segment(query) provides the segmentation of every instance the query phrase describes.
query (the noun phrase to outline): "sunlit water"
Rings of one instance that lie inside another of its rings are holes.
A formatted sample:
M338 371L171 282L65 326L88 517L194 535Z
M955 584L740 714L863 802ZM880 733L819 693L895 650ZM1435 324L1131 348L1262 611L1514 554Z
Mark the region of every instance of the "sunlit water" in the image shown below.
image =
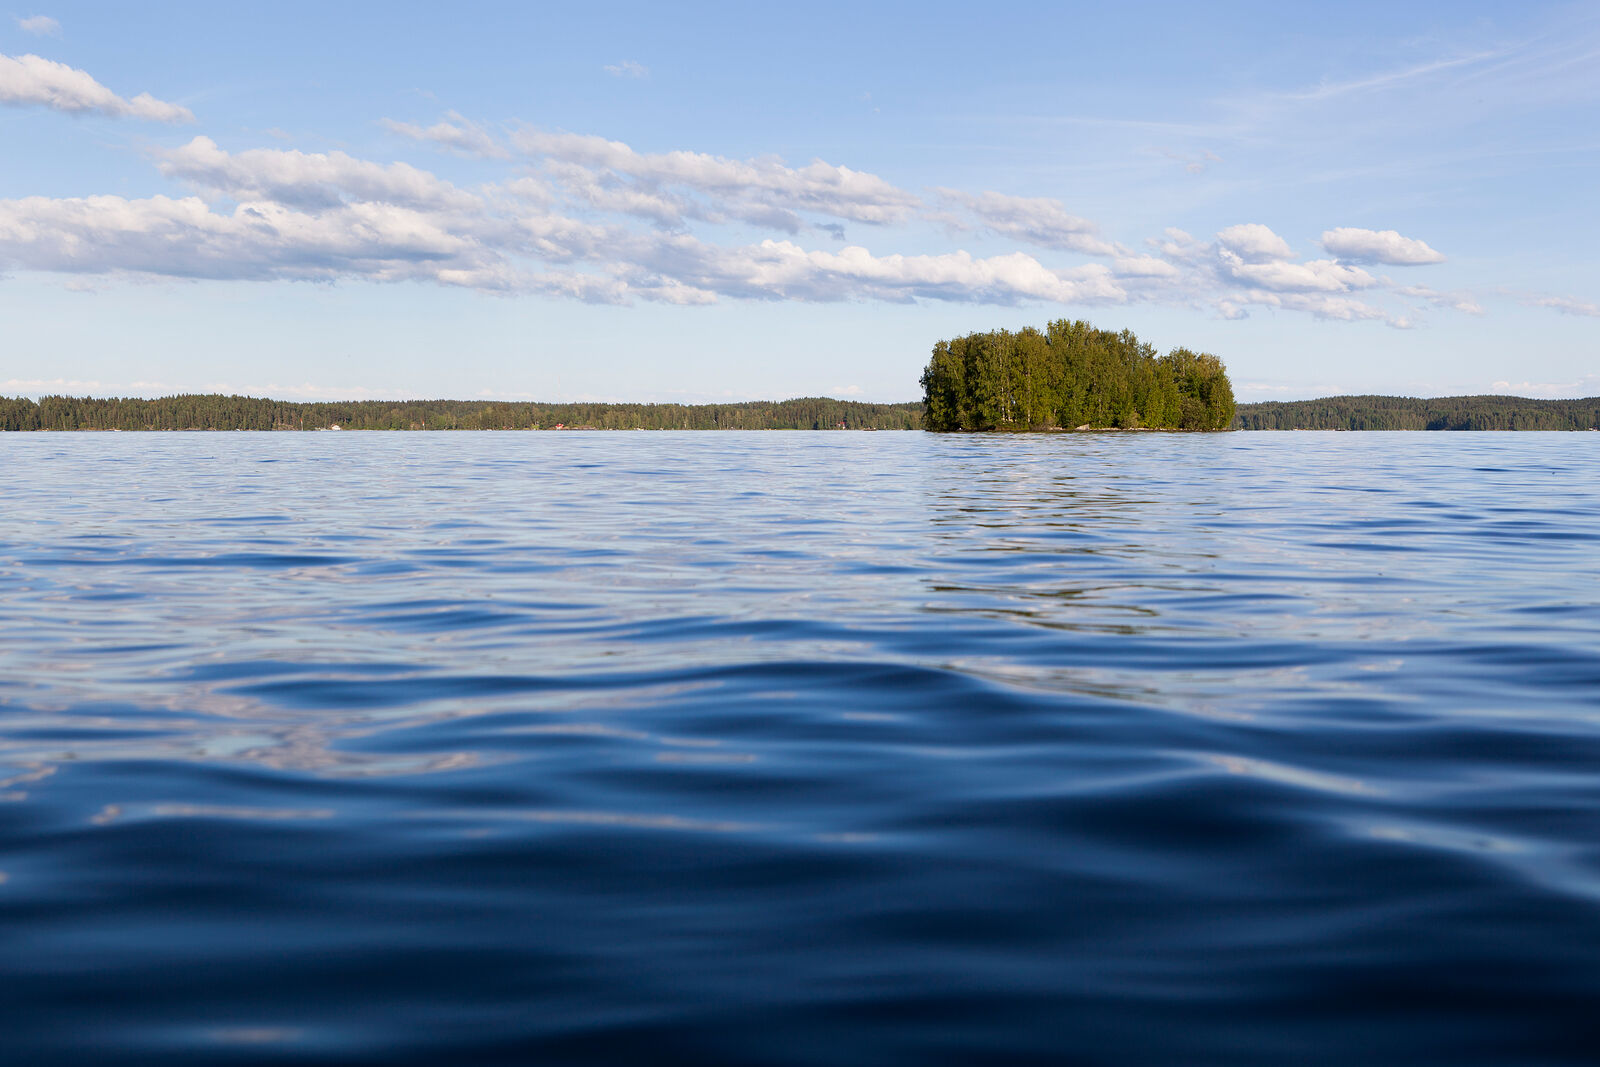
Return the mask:
M1590 1061L1600 999L1600 434L1307 434L982 436L757 433L386 434L10 434L0 440L0 1045L6 1063L1325 1063Z

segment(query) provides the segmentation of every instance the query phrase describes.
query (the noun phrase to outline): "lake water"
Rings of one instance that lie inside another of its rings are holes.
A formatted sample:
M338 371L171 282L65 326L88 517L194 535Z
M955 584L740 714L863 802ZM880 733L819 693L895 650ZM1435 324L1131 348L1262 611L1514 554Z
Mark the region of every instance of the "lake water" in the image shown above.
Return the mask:
M44 434L0 436L0 1057L8 1063L627 1064L1593 1062L1600 989L1600 434L1317 434L970 436L775 433Z

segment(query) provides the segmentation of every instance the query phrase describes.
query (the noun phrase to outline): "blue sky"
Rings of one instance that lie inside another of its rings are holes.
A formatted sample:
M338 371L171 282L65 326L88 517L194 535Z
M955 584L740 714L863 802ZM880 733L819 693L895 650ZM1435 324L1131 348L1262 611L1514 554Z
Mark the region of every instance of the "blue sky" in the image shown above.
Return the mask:
M479 397L698 401L819 395L910 400L933 342L958 333L1076 318L1221 355L1245 401L1348 393L1600 395L1600 213L1593 200L1600 160L1600 10L1585 4L1097 5L595 5L551 11L524 4L322 4L51 4L13 9L0 22L0 394L148 395L217 390L291 398Z

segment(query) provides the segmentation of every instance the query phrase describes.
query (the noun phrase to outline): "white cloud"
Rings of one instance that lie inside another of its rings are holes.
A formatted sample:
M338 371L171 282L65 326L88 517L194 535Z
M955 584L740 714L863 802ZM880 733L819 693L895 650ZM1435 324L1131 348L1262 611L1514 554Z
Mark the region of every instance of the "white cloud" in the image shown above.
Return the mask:
M156 152L157 165L163 174L186 180L201 189L236 201L267 200L302 208L316 209L336 206L350 199L438 209L476 209L481 201L427 172L403 163L380 164L358 159L341 152L307 154L296 150L254 149L231 155L206 136L197 136L181 148Z
M781 240L731 247L707 244L688 234L637 233L537 212L520 215L449 213L435 208L369 201L299 204L262 199L241 201L231 211L217 210L198 197L130 199L101 196L69 199L30 198L0 201L0 267L88 274L124 274L211 279L425 281L497 292L544 292L597 302L627 302L637 299L680 304L709 303L721 297L813 301L929 299L997 303L1103 303L1123 301L1128 296L1102 265L1055 271L1022 252L979 259L964 251L933 255L876 255L859 245L828 253ZM517 262L526 259L573 266L553 271Z
M855 222L887 224L905 221L920 204L919 198L877 176L817 160L803 167L791 168L776 158L737 160L695 152L639 153L626 144L591 135L552 133L526 127L512 135L514 145L529 156L590 170L589 180L599 183L633 181L648 191L677 188L705 197L699 215L713 221L728 217L782 229L799 228L795 212L814 213Z
M990 192L974 195L951 189L937 189L938 193L948 202L958 205L977 217L991 232L1043 247L1106 256L1115 255L1119 249L1097 236L1097 228L1092 222L1069 213L1060 201L1048 198L1029 198Z
M1469 293L1461 292L1442 292L1426 286L1414 285L1394 288L1397 294L1423 300L1435 306L1473 315L1484 315L1485 310L1478 300Z
M1532 306L1550 309L1565 314L1586 317L1600 317L1600 306L1595 303L1574 298L1557 296L1531 298L1528 302Z
M61 33L61 25L56 19L43 15L35 15L25 17L19 16L15 18L16 25L25 32L37 36L46 36L59 37Z
M35 270L99 274L132 273L184 278L333 280L352 276L378 280L429 279L443 283L490 289L508 287L509 277L497 257L485 253L471 237L450 233L421 212L384 204L352 204L316 216L267 202L240 204L232 213L219 213L196 197L131 199L113 196L61 199L38 197L0 201L0 266Z
M1355 298L1321 293L1281 293L1263 289L1234 293L1233 298L1219 301L1216 307L1227 318L1248 318L1244 305L1249 304L1302 312L1324 320L1351 322L1360 321L1380 321L1402 328L1409 328L1410 322L1405 318L1392 316L1382 309Z
M1120 276L1132 278L1175 278L1181 273L1175 265L1160 257L1147 255L1133 256L1118 256L1113 261L1115 272Z
M1537 383L1526 381L1514 383L1505 379L1493 382L1490 387L1493 392L1548 399L1566 399L1583 398L1600 395L1600 374L1587 374L1570 381L1554 383Z
M109 382L96 379L71 379L58 377L51 379L26 379L12 378L0 382L0 395L15 394L36 397L47 395L98 395L102 396L141 395L145 396L176 391L176 387L167 383L155 381Z
M508 158L509 154L485 129L453 111L449 111L445 120L425 128L418 125L384 118L379 123L392 132L416 141L430 142L466 155L498 159Z
M576 164L554 162L546 167L547 172L569 195L597 210L646 218L664 228L675 229L684 227L686 218L704 218L708 213L705 207L686 195L673 194L652 186L622 180L613 175ZM800 220L792 214L785 218L773 218L768 221L769 227L795 233L801 229Z
M1343 227L1324 231L1320 241L1327 252L1342 259L1360 262L1375 262L1396 265L1419 265L1443 262L1445 257L1420 240L1404 237L1394 230L1375 231L1364 229Z
M1236 396L1240 401L1249 401L1257 398L1280 399L1290 395L1309 396L1333 396L1343 394L1347 391L1340 387L1317 387L1309 388L1302 384L1286 384L1278 382L1240 381L1233 384Z
M834 252L805 249L789 241L765 240L756 245L727 249L704 245L691 237L667 238L638 258L640 265L680 279L695 289L756 298L829 301L869 299L906 302L917 298L1007 304L1036 300L1054 303L1116 303L1127 297L1106 268L1096 265L1068 271L1051 270L1023 252L978 259L965 251L933 255L876 255L857 245Z
M1339 292L1376 285L1376 279L1360 268L1346 267L1330 260L1295 262L1280 260L1250 263L1229 249L1221 249L1218 254L1222 273L1234 281L1275 292Z
M1209 255L1212 250L1184 230L1174 227L1169 227L1164 230L1163 239L1150 239L1145 243L1159 251L1161 255L1172 261L1187 262L1197 261Z
M415 398L421 392L416 389L375 389L363 386L323 386L307 382L299 385L282 385L272 382L264 384L241 384L226 382L214 382L205 386L208 392L223 394L320 401L402 400Z
M648 77L649 71L647 67L633 60L624 60L619 63L605 66L603 70L612 76L637 79L642 79Z
M1249 263L1265 263L1270 261L1291 259L1294 254L1285 240L1265 225L1252 223L1231 226L1219 232L1217 237L1220 244L1239 258Z
M1380 289L1386 284L1362 269L1327 260L1296 261L1287 243L1265 226L1246 223L1220 231L1217 244L1205 247L1182 231L1168 230L1165 241L1158 243L1164 255L1188 268L1182 283L1196 298L1212 292L1211 304L1225 319L1249 318L1249 307L1256 306L1300 312L1328 321L1381 321L1394 328L1409 329L1416 324L1411 318L1350 294L1354 291Z
M1171 228L1142 255L1100 237L1091 221L1071 215L1058 200L939 189L940 200L959 213L944 249L912 254L845 243L841 223L816 219L929 224L920 198L874 175L820 162L793 168L776 159L734 160L692 152L645 154L603 138L521 129L511 138L538 166L469 190L409 164L279 149L225 150L205 135L150 155L161 174L190 186L197 195L0 200L0 268L62 272L77 278L418 281L502 294L531 293L599 303L657 302L692 306L721 300L953 302L1077 306L1151 302L1213 308L1232 319L1260 306L1337 321L1380 321L1404 329L1412 319L1381 306L1388 293L1467 311L1469 298L1414 287L1405 291L1356 267L1329 259L1298 261L1284 240L1259 223L1229 227L1211 244ZM1110 261L1064 266L1018 250L980 257L957 243L976 224L992 234L1065 252L1106 256ZM435 128L389 125L403 135L472 151L474 124L452 112ZM712 239L692 231L702 222L743 222L760 232L750 237ZM844 247L808 248L803 232L831 234Z
M166 122L194 122L194 115L187 108L157 99L145 92L128 100L120 97L84 71L31 54L18 57L0 55L0 103L19 105L37 105L71 113L95 112L116 117L129 117Z
M491 188L501 190L527 203L539 205L548 205L553 201L552 191L546 183L538 179L530 177L523 177L502 183Z

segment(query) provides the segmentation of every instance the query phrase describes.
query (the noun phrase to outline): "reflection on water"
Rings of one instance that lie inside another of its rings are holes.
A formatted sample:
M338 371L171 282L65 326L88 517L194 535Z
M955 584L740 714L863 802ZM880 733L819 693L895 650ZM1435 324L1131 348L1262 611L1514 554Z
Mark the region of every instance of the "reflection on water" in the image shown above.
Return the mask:
M0 441L0 928L0 1047L18 1062L319 1063L1147 1061L1172 1062L1578 1062L1600 979L1599 900L1600 489L1585 434L931 436L918 434L580 434L14 435Z

